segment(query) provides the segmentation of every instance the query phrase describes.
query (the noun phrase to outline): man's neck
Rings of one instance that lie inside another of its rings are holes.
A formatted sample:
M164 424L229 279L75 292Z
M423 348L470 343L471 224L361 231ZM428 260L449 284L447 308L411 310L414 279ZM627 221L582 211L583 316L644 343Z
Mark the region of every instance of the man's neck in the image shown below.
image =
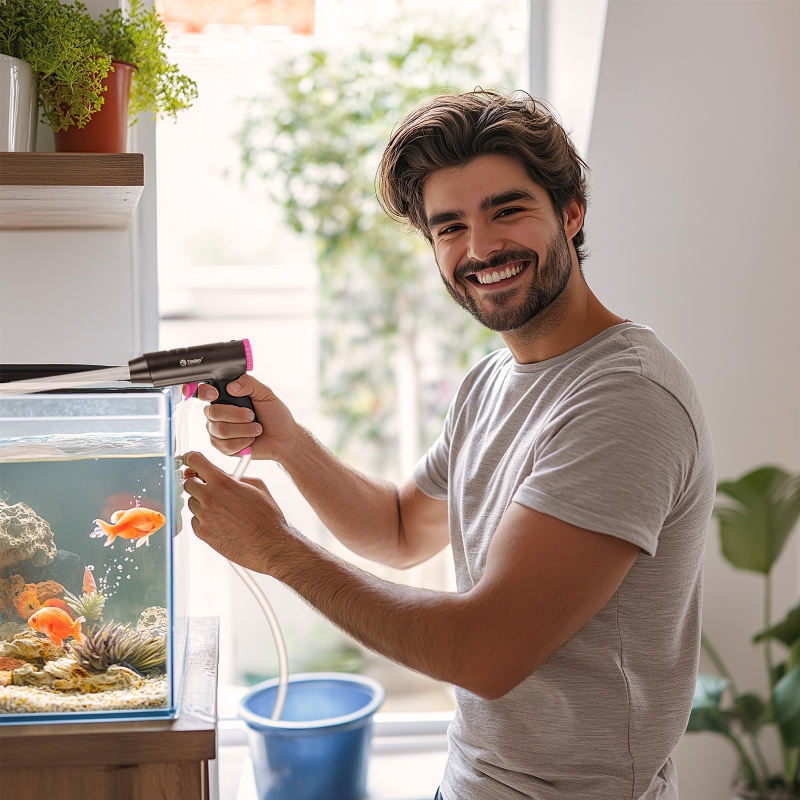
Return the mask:
M608 328L626 321L603 306L589 288L579 270L575 268L562 294L544 311L522 328L501 334L517 363L524 364L536 363L556 357L582 344Z

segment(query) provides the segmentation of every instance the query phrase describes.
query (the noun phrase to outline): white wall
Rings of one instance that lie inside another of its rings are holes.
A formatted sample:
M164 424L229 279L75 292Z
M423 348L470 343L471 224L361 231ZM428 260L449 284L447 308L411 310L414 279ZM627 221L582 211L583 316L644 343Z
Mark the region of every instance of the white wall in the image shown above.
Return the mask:
M0 231L0 363L67 363L120 365L141 354L158 348L158 323L156 237L155 126L150 118L139 121L130 131L129 151L145 154L145 187L130 228L123 231L73 230L59 231ZM53 131L40 123L37 134L37 151L53 152ZM94 15L115 4L104 0L90 0L86 4Z
M800 209L800 4L791 0L694 0L610 0L588 158L593 171L593 198L587 219L588 241L592 254L586 265L587 279L603 301L618 313L652 326L690 368L706 405L715 442L719 478L732 477L768 461L796 470L800 467L800 269L795 238ZM707 547L704 628L725 657L742 688L763 688L763 658L747 639L760 628L761 580L733 570L720 558L717 531L712 526ZM682 800L727 800L735 763L732 748L718 737L705 734L684 737L677 754ZM797 541L778 564L775 617L796 602L800 585L800 551Z

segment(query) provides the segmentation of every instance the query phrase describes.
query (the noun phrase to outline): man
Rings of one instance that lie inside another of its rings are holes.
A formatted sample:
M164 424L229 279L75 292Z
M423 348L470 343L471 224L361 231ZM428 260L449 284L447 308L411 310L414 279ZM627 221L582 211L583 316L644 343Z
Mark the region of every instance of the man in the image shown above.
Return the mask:
M469 372L451 406L441 435L417 466L413 479L398 487L369 478L342 464L293 419L288 409L270 390L248 375L228 386L232 395L250 395L256 412L219 404L206 409L213 444L226 455L251 446L254 457L278 460L328 528L352 551L397 568L416 565L452 543L459 592L441 593L398 586L367 575L335 558L290 527L261 481L236 482L195 452L187 455L186 485L195 533L228 558L281 580L356 640L403 665L455 685L457 706L440 796L445 800L535 798L550 800L677 799L677 777L670 756L688 720L699 655L702 560L715 483L709 430L691 379L677 358L644 326L627 321L605 308L589 289L582 272L586 194L585 167L563 130L543 104L525 95L479 91L430 99L409 114L390 138L379 171L379 191L387 212L408 221L429 239L448 293L482 323L501 334L508 348L488 355ZM214 389L205 387L201 397L214 399Z

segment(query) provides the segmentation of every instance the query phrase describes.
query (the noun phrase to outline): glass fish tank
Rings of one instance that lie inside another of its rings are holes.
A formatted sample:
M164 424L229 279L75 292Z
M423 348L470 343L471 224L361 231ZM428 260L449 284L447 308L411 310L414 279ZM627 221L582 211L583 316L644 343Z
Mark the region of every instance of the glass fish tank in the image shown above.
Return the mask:
M0 724L175 716L186 645L185 593L188 545L180 535L182 525L181 442L185 440L185 412L179 388L136 388L82 389L19 395L0 395Z

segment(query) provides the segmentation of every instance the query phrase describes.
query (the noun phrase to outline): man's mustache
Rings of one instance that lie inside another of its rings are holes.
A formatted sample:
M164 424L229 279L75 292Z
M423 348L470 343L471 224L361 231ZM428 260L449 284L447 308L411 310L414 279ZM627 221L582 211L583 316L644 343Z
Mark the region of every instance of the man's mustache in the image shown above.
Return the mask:
M472 274L491 268L499 268L508 263L520 261L531 261L537 268L539 261L539 257L536 251L524 249L526 250L516 250L502 251L486 261L470 260L464 262L458 266L454 272L454 279L457 280L463 279Z

